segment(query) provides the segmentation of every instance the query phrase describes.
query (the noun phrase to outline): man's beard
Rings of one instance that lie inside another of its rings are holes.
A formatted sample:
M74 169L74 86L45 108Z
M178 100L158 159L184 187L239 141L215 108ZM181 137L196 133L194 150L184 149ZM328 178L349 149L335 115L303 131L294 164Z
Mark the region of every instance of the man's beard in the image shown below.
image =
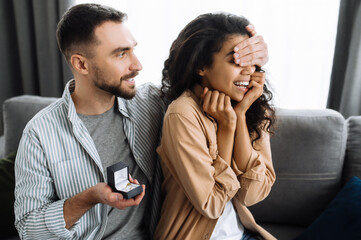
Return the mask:
M134 97L136 92L135 87L136 86L130 86L128 87L132 90L122 89L121 87L122 81L129 79L131 79L138 75L138 71L135 71L129 74L122 76L119 80L119 84L117 85L110 85L106 83L105 78L103 72L98 67L94 66L93 71L94 69L94 80L95 86L101 89L118 97L120 97L126 99L130 99Z

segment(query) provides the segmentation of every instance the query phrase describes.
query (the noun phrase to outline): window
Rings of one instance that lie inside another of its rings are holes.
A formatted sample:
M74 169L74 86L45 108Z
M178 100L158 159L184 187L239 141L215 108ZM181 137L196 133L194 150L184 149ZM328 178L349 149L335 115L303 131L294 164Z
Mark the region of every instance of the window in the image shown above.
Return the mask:
M222 1L212 0L157 0L152 1L146 0L110 0L94 1L77 0L77 3L96 2L114 7L128 14L128 19L127 23L138 43L136 50L138 57L143 65L143 69L136 79L137 85L147 82L161 83L161 73L164 61L167 57L171 43L186 24L200 14L210 12L223 11L245 16L254 24L258 33L263 35L268 45L270 58L269 62L264 67L267 71L275 93L275 106L286 108L325 108L328 94L335 42L339 7L339 0L275 0L271 1L265 0L226 0Z

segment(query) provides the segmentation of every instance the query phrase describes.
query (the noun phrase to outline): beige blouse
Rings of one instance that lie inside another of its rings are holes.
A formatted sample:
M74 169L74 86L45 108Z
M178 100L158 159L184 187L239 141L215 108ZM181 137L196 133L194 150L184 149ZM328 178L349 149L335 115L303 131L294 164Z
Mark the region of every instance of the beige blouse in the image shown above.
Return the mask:
M272 163L269 135L265 133L263 137L255 143L255 149L249 159L246 172L241 172L232 159L231 167L218 155L216 131L218 126L215 121L204 114L199 104L199 98L190 91L185 91L181 96L170 104L164 119L162 141L157 151L161 158L161 164L165 179L162 185L162 190L165 195L165 199L162 207L161 216L154 237L156 239L209 239L217 222L223 211L227 202L231 199L244 227L252 231L258 232L266 239L276 239L256 223L251 213L246 207L254 204L264 199L268 195L275 180L275 174Z

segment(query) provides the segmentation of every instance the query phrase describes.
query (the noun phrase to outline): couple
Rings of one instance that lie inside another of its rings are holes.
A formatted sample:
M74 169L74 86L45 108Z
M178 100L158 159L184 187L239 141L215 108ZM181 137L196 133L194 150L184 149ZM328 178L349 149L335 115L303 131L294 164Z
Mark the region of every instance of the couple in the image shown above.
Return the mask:
M268 103L272 95L265 85L265 73L256 65L262 65L268 60L267 50L262 38L254 35L254 30L245 18L224 14L211 14L201 15L186 26L172 45L170 55L165 64L161 91L150 83L135 89L134 78L142 68L134 52L137 43L124 23L127 15L109 7L93 4L85 4L71 7L58 24L57 39L60 48L75 76L66 86L62 98L37 114L25 128L19 146L15 167L16 178L15 201L16 227L22 239L150 239L154 233L156 239L254 239L260 238L273 239L271 235L254 222L252 215L246 207L264 199L269 193L275 178L270 151L269 130L273 122L274 112ZM129 167L132 183L142 183L143 192L135 198L125 200L121 194L113 192L107 184L106 168L120 161L125 162ZM160 137L164 112L167 108L163 124L163 133ZM161 198L160 187L165 195ZM160 156L159 162L155 148Z

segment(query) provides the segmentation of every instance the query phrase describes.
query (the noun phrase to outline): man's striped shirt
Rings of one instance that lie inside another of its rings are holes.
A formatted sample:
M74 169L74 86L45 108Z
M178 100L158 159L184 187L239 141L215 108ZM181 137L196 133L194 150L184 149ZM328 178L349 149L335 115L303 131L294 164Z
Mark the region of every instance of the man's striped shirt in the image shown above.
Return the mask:
M82 121L78 117L71 95L76 82L72 80L66 86L62 98L40 111L25 127L19 146L15 166L16 183L15 190L15 224L20 236L25 239L101 239L107 222L107 206L103 204L97 204L83 215L80 219L70 230L66 230L63 212L63 207L65 200L104 180L104 170L94 143ZM160 196L161 174L158 158L155 150L159 143L162 121L165 109L165 105L161 99L159 89L151 84L146 84L137 88L136 96L130 100L118 98L119 110L123 116L124 130L136 162L145 174L151 184L151 196L147 207L149 211L145 217L151 234L155 227L160 212L161 202Z

